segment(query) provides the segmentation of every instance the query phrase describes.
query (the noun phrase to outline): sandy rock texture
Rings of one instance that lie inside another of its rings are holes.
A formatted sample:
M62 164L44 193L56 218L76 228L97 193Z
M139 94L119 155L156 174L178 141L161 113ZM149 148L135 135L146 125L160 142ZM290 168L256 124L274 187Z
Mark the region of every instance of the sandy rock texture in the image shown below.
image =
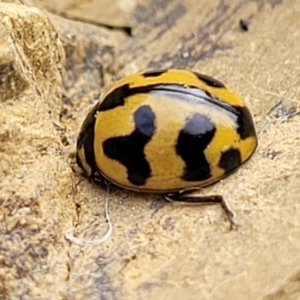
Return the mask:
M300 181L299 162L300 157L299 68L300 4L298 0L234 1L177 0L163 1L159 0L93 1L18 1L0 1L0 299L242 299L287 300L300 299ZM74 152L77 134L83 118L103 90L120 77L144 69L178 67L193 69L213 76L226 83L244 98L254 117L259 139L259 146L253 158L236 173L200 193L207 194L222 194L236 214L235 220L240 226L231 232L220 206L198 206L166 203L157 196L138 194L120 190L107 192L81 176L74 163ZM103 210L106 199L109 204L109 214L113 228L111 236L102 243L97 243L107 232L108 224ZM241 18L249 23L249 31L243 31L238 25Z
M67 161L65 161L60 134L63 128L59 124L59 116L62 105L61 100L62 90L61 86L64 61L64 50L56 32L47 17L35 8L30 8L13 4L0 3L1 40L0 63L1 74L0 84L1 88L0 105L1 123L0 130L1 150L0 154L1 218L1 252L0 256L1 266L0 270L2 299L20 299L24 294L28 298L36 299L44 294L45 288L55 284L50 277L58 275L67 277L67 265L60 263L67 258L67 252L58 257L64 242L61 230L76 217L73 207L72 201L61 201L61 197L70 198L69 185L59 185L61 178L67 177L71 179ZM55 255L56 259L49 261L49 255Z

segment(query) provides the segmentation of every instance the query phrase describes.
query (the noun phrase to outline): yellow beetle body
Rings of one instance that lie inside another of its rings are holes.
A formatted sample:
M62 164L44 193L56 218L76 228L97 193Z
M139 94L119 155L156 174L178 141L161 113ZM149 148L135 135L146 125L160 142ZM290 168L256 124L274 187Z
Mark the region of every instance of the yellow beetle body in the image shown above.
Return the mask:
M257 146L257 138L252 118L248 109L240 97L220 82L210 77L196 72L174 69L143 72L123 78L117 82L104 94L85 119L78 138L77 147L77 164L90 176L94 178L101 178L123 188L140 191L166 194L191 188L207 186L230 174L250 158Z
M233 171L249 158L256 148L257 140L252 118L242 99L219 82L207 76L189 71L170 69L161 71L141 73L124 78L118 82L102 96L85 121L78 140L78 158L86 172L90 175L94 172L98 172L111 182L125 188L137 190L162 193L179 190L195 186L205 186L217 181ZM92 161L86 161L87 152L92 157ZM87 145L86 140L90 140L91 145Z

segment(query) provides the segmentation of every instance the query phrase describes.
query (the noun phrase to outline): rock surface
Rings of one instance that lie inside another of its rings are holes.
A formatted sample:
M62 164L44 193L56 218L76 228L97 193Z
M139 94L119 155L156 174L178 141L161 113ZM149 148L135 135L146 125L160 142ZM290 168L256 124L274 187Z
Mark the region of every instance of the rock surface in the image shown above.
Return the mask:
M84 1L76 8L76 2L60 1L55 9L48 1L2 1L0 4L0 233L0 299L248 299L299 299L300 224L299 145L300 120L299 115L299 4L297 0L232 1L227 5L222 1L189 0L185 2L174 0L123 1L121 8L118 1L110 7L111 24L119 29L113 30L62 18L45 9L79 19L82 6L94 25L104 23L103 19L97 20L96 6ZM238 229L230 231L219 206L196 206L163 203L158 196L144 195L121 191L107 193L72 170L74 163L73 153L77 134L83 118L99 94L118 78L141 69L171 66L191 68L213 76L228 84L242 96L253 113L259 137L259 148L251 160L235 174L202 192L206 194L222 194L235 212ZM78 245L78 242L98 242L108 229L103 207L108 196L109 202L109 213L113 226L112 235L105 241L96 245ZM124 2L130 2L127 15L119 25L113 20L124 7ZM243 32L238 25L241 17L249 22L249 31ZM133 26L131 36L121 30L122 26ZM99 1L98 11L105 16L105 5Z

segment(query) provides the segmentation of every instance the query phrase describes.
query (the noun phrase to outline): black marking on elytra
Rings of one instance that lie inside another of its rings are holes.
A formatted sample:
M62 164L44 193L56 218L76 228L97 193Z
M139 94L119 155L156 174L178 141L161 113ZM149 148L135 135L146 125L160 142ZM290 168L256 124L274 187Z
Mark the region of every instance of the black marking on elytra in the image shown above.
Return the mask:
M238 112L236 113L237 117L237 122L238 126L237 131L240 136L243 140L247 138L252 136L254 137L257 135L256 134L252 118L250 112L246 106L238 107L240 106L234 106L234 109Z
M146 78L151 77L158 77L167 72L168 72L168 69L161 69L163 70L150 71L152 70L148 71L146 71L141 75Z
M239 150L239 149L232 148L222 153L219 163L219 167L225 170L225 173L227 173L235 169L240 165L242 161L241 154Z
M154 119L155 121L155 115L148 104L140 107L135 111L134 116L134 121L136 126L136 130L140 133L145 135L146 136L151 138L154 132L155 128Z
M99 111L106 111L112 109L113 109L118 106L123 106L125 103L126 98L132 94L132 88L131 90L129 84L126 84L119 87L114 90L109 94L106 97L100 104L99 107Z
M214 98L210 92L206 91L204 91L208 98Z
M129 135L110 138L103 142L103 150L106 156L119 162L126 167L129 182L137 186L144 185L146 181L151 175L151 169L149 164L145 157L144 150L145 145L150 141L155 131L155 115L149 106L144 105L134 112L135 130Z
M200 80L204 82L209 86L216 88L225 88L225 85L221 82L207 75L196 72L193 72L197 77Z
M176 151L178 155L182 158L185 163L185 169L181 179L188 181L202 181L207 179L211 177L210 166L205 156L204 151L210 143L215 135L216 129L214 125L208 117L199 113L195 113L190 119L188 119L184 127L180 132L178 138L176 146Z
M91 167L93 175L97 170L95 159L94 149L93 145L94 141L94 130L95 122L96 120L95 115L98 109L98 102L89 113L83 123L77 140L77 149L84 147L84 148L86 163ZM76 157L76 163L77 163L79 167L83 169L82 163L77 152Z

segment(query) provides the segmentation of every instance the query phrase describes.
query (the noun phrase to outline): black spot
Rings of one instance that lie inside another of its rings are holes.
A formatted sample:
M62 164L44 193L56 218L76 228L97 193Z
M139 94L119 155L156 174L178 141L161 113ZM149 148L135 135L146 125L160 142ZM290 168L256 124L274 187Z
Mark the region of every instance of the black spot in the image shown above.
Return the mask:
M239 25L242 30L244 31L248 31L248 24L245 20L241 19L239 21Z
M144 150L145 145L150 141L155 129L155 116L150 107L148 106L141 106L134 114L134 120L136 127L134 131L129 135L110 138L103 142L103 149L106 156L110 158L118 161L127 168L128 181L137 186L144 185L146 181L151 175L151 169L149 164L145 157Z
M208 97L209 98L213 98L212 94L210 92L206 91L204 91L205 93Z
M132 89L130 89L129 84L124 84L126 85L121 86L114 90L100 103L99 107L99 111L104 111L108 110L113 109L118 106L123 106L125 103L126 98L131 95L132 95Z
M146 71L141 75L144 75L142 76L146 78L149 77L157 77L167 72L169 70L167 69L161 69L163 70L150 71Z
M239 150L237 149L232 148L222 153L221 158L219 163L219 167L225 170L225 173L227 173L234 170L235 169L241 164L241 154Z
M210 143L215 135L216 129L214 125L206 116L196 113L189 119L185 125L184 129L180 131L177 142L176 149L177 154L184 160L186 166L182 179L189 181L201 181L207 179L211 177L210 166L205 156L204 151Z
M136 126L136 130L146 136L150 137L153 135L155 128L154 122L155 116L153 112L149 106L144 105L139 108L134 114L134 121Z
M98 102L89 113L83 123L77 140L77 149L81 148L82 146L84 147L86 163L91 167L93 174L97 169L95 159L93 143L94 141L94 131L95 119L95 115L98 109ZM76 157L76 161L79 167L83 168L80 160L77 153Z
M234 106L235 111L236 110L238 129L237 127L237 132L238 132L240 136L243 140L247 138L252 136L254 137L257 135L256 134L253 122L252 117L247 107L242 107Z
M200 80L204 82L209 86L216 88L225 88L224 84L221 82L207 75L202 74L197 72L193 72L197 77Z

